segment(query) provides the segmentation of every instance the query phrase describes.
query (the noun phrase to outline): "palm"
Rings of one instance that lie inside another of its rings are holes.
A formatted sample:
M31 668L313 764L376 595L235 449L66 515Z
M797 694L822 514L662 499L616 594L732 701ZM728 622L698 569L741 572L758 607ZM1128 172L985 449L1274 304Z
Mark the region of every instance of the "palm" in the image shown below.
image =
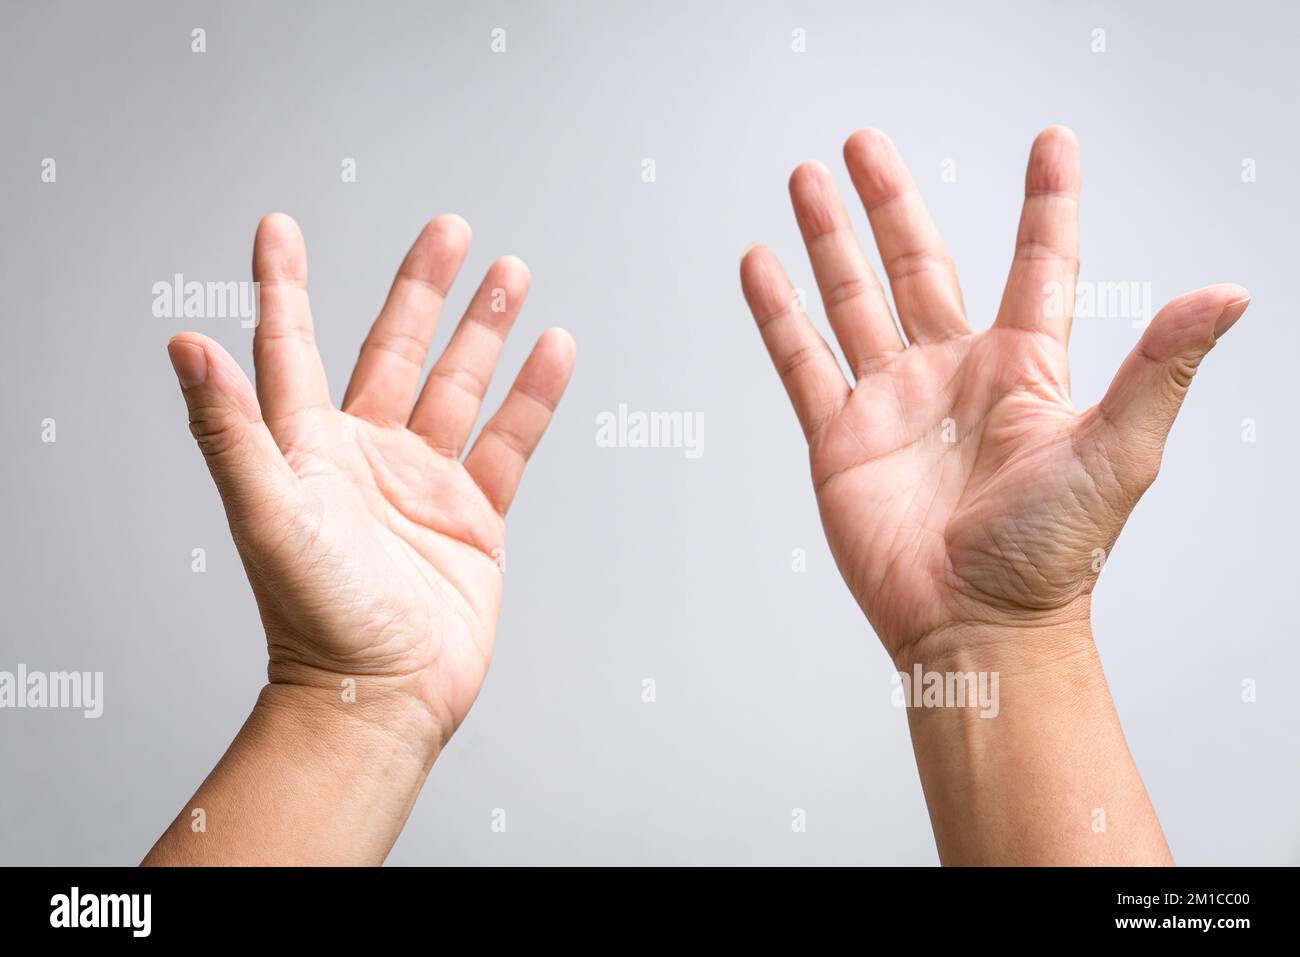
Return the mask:
M565 386L572 364L572 341L557 329L542 336L505 401L461 460L503 340L527 294L528 270L512 257L496 261L416 402L415 392L438 310L468 247L468 228L454 216L432 220L406 258L382 312L362 350L341 410L332 407L311 336L301 238L291 220L269 216L260 229L253 263L262 288L262 315L253 344L258 373L257 398L227 356L219 360L237 406L260 411L262 421L194 423L212 462L267 630L273 680L324 682L349 678L388 681L429 708L448 734L460 723L478 692L491 657L504 569L504 517L522 472ZM237 483L218 461L241 446L256 450Z
M1217 286L1177 301L1161 313L1101 404L1080 415L1070 405L1066 351L1069 317L1045 308L1045 293L1075 285L1078 161L1072 135L1052 129L1035 144L1016 255L999 316L991 329L975 335L968 328L952 265L895 150L882 135L868 131L853 136L844 151L890 275L900 318L912 345L905 348L823 166L806 163L791 179L792 197L832 325L857 377L850 390L828 348L807 324L775 259L761 247L747 254L741 270L746 293L809 439L812 475L829 544L848 585L891 652L951 623L996 615L1033 615L1064 608L1087 593L1128 512L1156 473L1161 442L1197 362L1222 324L1219 317L1243 289Z
M289 561L275 573L279 589L295 592L293 622L273 630L273 656L292 657L339 674L378 673L418 676L420 694L459 716L467 711L487 670L501 598L504 524L462 463L431 448L421 437L404 428L379 425L331 409L310 419L309 454L288 454L287 460L301 480L303 499L276 503L277 510L300 510L302 500L318 519L293 540Z
M1098 540L1095 527L1062 536L1054 503L1068 493L1084 467L1075 459L1071 439L1078 420L1062 391L1036 383L1029 370L1045 363L1036 336L983 334L906 350L892 368L863 383L813 447L812 472L831 548L880 633L907 636L932 631L971 598L1017 607L1072 598L1090 570L1088 543ZM1017 542L1017 554L1007 555L1000 542Z

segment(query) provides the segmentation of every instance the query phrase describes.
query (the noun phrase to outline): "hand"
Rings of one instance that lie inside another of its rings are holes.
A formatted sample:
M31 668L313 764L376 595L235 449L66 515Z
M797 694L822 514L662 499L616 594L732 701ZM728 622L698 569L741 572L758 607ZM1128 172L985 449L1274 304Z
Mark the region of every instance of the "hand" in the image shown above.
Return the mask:
M308 686L340 693L345 678L356 680L358 700L401 712L407 730L414 714L422 747L434 753L462 721L478 693L489 663L501 598L505 516L525 467L566 386L574 360L574 342L562 329L541 336L502 405L461 461L500 350L528 291L529 270L512 256L495 261L416 401L423 363L445 297L467 253L471 230L458 216L440 216L427 225L402 263L381 313L364 343L341 409L334 409L313 337L303 239L293 220L273 213L259 224L254 250L254 278L260 283L261 307L253 344L257 391L222 347L195 332L178 335L167 346L190 412L191 427L218 487L266 629L271 686Z
M831 326L854 376L851 389L832 353L800 310L790 284L772 253L761 246L747 252L740 267L744 292L809 442L812 476L826 533L842 575L895 660L932 660L990 624L997 635L1022 624L1038 632L1086 620L1096 573L1140 496L1156 477L1166 437L1201 360L1248 306L1248 293L1232 283L1208 287L1169 302L1150 323L1100 403L1080 414L1070 405L1067 345L1078 264L1077 220L1081 170L1077 142L1071 131L1055 126L1036 138L1029 161L1024 205L1011 270L997 318L987 331L971 332L952 262L896 149L882 133L864 129L848 139L844 152L848 170L868 214L908 344L900 338L881 284L866 261L826 167L809 162L796 169L789 183L793 204Z

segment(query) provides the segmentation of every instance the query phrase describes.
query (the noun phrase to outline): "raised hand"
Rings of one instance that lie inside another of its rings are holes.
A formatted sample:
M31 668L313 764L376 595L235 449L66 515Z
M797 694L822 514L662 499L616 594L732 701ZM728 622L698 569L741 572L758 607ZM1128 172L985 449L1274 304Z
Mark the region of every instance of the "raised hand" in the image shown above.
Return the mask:
M167 346L188 404L192 431L210 465L266 628L271 686L301 686L337 692L351 678L362 701L402 712L402 733L416 736L412 749L430 756L453 733L474 701L489 665L502 592L505 517L525 466L564 391L574 363L574 341L556 328L541 336L500 408L462 459L498 356L528 291L529 273L522 261L508 256L494 262L417 398L423 364L445 298L470 246L470 228L459 216L441 216L428 223L402 263L382 310L364 343L340 410L333 406L313 336L303 238L291 218L273 213L258 228L252 262L261 293L260 321L254 336L257 390L221 346L195 332L178 335Z
M1246 290L1230 283L1204 288L1169 302L1149 324L1100 403L1080 413L1070 403L1067 347L1078 262L1079 152L1073 132L1056 126L1038 135L1030 154L1022 216L1003 300L991 328L972 332L951 259L895 147L877 130L860 130L844 146L845 161L869 219L888 276L906 344L899 333L883 288L864 256L826 167L810 162L796 169L789 183L793 204L832 329L852 373L851 386L832 352L801 311L789 281L769 249L748 250L740 266L743 290L808 440L813 480L826 533L841 572L877 633L897 661L944 658L961 642L1005 639L1008 628L1044 629L1085 620L1096 573L1137 501L1157 475L1164 442L1200 362L1249 304Z

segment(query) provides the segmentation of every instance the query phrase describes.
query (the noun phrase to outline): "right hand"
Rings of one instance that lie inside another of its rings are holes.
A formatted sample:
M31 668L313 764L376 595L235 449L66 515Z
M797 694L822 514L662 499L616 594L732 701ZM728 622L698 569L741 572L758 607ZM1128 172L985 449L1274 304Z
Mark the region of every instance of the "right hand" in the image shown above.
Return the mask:
M844 149L849 172L867 211L909 345L900 337L884 293L856 239L827 169L812 162L795 169L789 190L831 325L855 378L851 389L830 349L800 311L790 283L773 254L762 246L747 252L740 267L744 292L809 442L812 476L827 537L844 578L895 661L933 660L951 654L955 643L1004 638L1009 626L1043 630L1085 621L1097 571L1138 499L1156 477L1166 437L1201 360L1249 304L1247 291L1233 283L1208 287L1173 300L1155 316L1099 404L1080 414L1070 405L1067 345L1078 261L1079 154L1074 133L1056 126L1038 136L1029 159L1025 201L1010 275L995 323L982 333L970 329L951 260L898 153L885 135L868 129L852 135Z
M218 343L193 332L176 336L167 346L189 409L191 428L209 464L266 628L271 683L338 690L346 677L357 681L358 696L419 723L421 743L434 754L465 717L479 690L490 661L501 598L505 516L522 474L566 386L574 361L574 341L559 328L543 333L502 405L461 460L503 343L528 291L529 273L522 261L509 257L495 261L416 401L425 356L444 300L470 246L469 226L457 216L441 216L429 222L407 255L362 350L340 410L333 407L313 335L303 238L294 221L274 213L260 223L254 247L254 278L260 283L261 311L253 342L257 389Z

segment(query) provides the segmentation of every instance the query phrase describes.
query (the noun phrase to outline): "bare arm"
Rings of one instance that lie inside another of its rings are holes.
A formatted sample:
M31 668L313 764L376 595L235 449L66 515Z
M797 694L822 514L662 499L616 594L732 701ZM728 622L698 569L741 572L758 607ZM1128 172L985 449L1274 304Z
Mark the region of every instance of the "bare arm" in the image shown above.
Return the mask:
M1086 621L1039 627L1029 634L1008 626L1000 635L952 636L952 653L923 662L909 661L906 653L897 662L900 673L915 674L916 664L934 673L984 676L995 691L990 707L909 707L907 717L941 862L948 865L1156 865L1173 863L1155 812L1130 753Z
M971 330L951 259L895 146L880 131L860 130L845 144L845 163L865 209L890 282L897 318L860 245L827 167L806 162L790 178L792 201L832 329L852 375L847 380L835 355L809 322L779 262L764 246L746 251L740 268L743 290L805 434L824 529L841 573L902 675L935 673L938 681L997 673L1001 700L995 717L943 694L908 702L913 741L941 857L945 863L1171 863L1169 851L1125 742L1091 638L1089 606L1097 575L1135 504L1156 477L1166 437L1202 359L1246 310L1248 293L1233 283L1211 286L1174 299L1151 321L1099 404L1079 413L1070 402L1067 348L1078 269L1079 149L1073 132L1054 126L1035 139L1025 179L1025 201L1003 299L991 328Z
M331 690L268 685L225 755L143 861L144 865L381 865L403 827L437 753L426 718L413 711L402 713L388 704L345 703Z
M445 297L467 253L470 227L457 216L430 220L407 254L362 350L340 409L333 407L314 339L302 234L290 218L274 214L261 221L254 248L254 275L261 289L261 311L253 342L257 392L234 360L213 340L190 332L176 337L167 347L189 410L190 424L217 485L266 630L269 684L228 752L148 856L146 863L381 863L400 830L433 761L475 701L490 663L501 599L505 519L525 466L565 389L574 361L573 341L562 329L541 335L506 398L471 445L470 436L505 338L517 316L530 283L526 265L511 256L494 262L421 390L422 366ZM194 829L198 809L208 830Z

